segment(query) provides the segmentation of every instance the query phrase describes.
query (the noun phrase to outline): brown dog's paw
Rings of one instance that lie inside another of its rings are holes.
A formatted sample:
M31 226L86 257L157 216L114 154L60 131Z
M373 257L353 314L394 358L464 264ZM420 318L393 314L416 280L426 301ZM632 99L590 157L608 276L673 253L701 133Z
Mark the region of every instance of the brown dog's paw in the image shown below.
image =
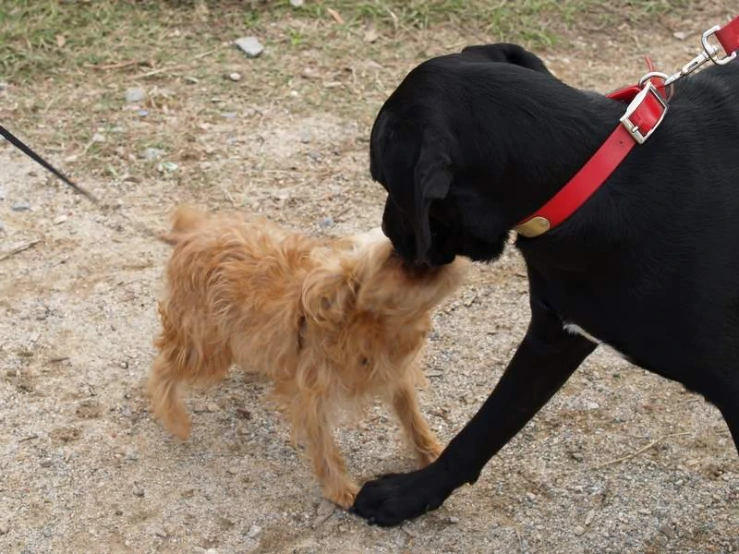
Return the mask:
M426 450L418 453L418 468L420 469L426 467L437 459L443 450L443 448L439 443L434 442L434 444L429 446Z
M324 495L327 499L344 509L348 509L352 506L359 491L359 487L353 483L348 483L339 490L328 493L324 493Z

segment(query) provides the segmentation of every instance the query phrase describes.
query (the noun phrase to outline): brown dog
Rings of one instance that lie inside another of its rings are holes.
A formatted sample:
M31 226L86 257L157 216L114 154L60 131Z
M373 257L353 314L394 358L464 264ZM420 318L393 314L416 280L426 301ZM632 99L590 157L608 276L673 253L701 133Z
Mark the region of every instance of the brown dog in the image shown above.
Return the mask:
M323 241L286 231L263 219L249 220L236 212L213 216L185 207L175 212L173 230L164 238L175 247L166 271L168 294L158 305L163 329L155 343L159 351L148 384L153 412L169 431L183 439L189 437L191 426L180 392L183 383L222 380L232 363L264 375L273 380L275 397L291 422L294 439L304 442L325 497L345 508L351 506L358 488L349 478L332 432L340 407L359 407L374 394L389 399L423 467L435 459L442 450L419 410L414 386L425 382L417 360L430 328L432 310L461 284L469 263L460 259L447 266L421 271L405 265L379 230L348 238Z

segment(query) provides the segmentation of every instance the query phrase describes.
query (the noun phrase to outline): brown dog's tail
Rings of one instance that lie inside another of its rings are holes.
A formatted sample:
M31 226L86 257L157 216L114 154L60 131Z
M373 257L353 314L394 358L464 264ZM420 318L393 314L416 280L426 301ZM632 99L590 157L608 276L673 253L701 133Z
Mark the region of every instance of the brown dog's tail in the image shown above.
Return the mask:
M207 218L207 214L199 209L188 206L181 206L176 209L171 218L172 222L172 227L170 231L159 236L161 240L171 245L175 245L181 240L181 236L200 227Z

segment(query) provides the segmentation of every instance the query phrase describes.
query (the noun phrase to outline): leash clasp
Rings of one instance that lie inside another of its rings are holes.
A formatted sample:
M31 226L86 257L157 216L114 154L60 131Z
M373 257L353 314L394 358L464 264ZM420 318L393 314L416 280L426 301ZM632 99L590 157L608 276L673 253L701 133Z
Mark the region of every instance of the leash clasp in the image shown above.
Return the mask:
M668 104L651 81L647 80L642 89L634 98L627 108L620 121L635 141L639 144L643 144L653 133L663 120L668 108Z
M680 70L666 78L664 82L664 86L670 85L679 79L693 72L707 62L710 61L717 65L726 65L737 56L737 52L725 53L722 57L720 54L720 49L714 46L709 42L709 38L715 37L716 33L722 29L722 26L717 25L703 32L701 39L701 43L704 50L680 69Z

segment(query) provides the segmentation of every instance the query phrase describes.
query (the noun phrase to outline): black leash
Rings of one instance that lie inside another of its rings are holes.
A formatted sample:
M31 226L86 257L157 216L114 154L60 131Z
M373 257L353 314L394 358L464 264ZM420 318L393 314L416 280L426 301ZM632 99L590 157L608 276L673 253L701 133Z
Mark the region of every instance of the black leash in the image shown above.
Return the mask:
M79 193L83 195L96 204L99 202L97 198L89 192L76 184L50 164L4 127L0 124L0 134L13 145L25 154L45 168L69 186Z

